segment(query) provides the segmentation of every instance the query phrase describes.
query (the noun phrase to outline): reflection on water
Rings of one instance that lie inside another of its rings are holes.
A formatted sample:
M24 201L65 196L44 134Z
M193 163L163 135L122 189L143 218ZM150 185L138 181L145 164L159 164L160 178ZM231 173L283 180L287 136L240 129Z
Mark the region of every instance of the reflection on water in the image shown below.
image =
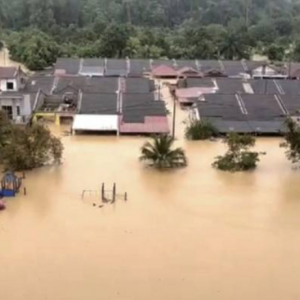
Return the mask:
M225 151L224 145L220 142L208 142L192 143L184 141L182 122L186 117L185 113L178 111L178 145L185 147L189 161L189 168L168 172L157 172L140 163L138 159L144 138L133 137L62 136L65 149L63 165L42 168L28 173L25 182L28 194L9 201L8 209L0 214L0 299L11 300L25 300L58 299L62 300L135 299L159 299L186 300L211 299L215 300L250 299L278 300L287 299L300 299L299 279L300 275L300 198L300 171L293 170L287 161L277 139L260 139L257 144L258 150L267 152L256 171L248 173L229 174L216 171L210 166L215 157ZM128 202L100 209L88 205L81 200L82 189L100 190L102 181L109 186L116 182L120 191L127 191L130 197Z

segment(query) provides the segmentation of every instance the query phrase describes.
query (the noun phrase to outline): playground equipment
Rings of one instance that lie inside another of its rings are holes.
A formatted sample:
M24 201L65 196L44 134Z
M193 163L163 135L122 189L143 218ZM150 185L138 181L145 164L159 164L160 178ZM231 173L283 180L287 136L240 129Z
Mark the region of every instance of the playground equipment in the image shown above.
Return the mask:
M115 183L114 182L113 189L111 190L107 190L105 189L105 185L106 184L102 183L101 191L95 190L83 190L82 192L81 199L84 199L87 193L90 197L92 195L100 198L102 204L113 204L119 199L126 201L128 200L128 196L126 191L124 194L118 194L117 191L117 187ZM103 207L103 205L98 206L101 207ZM94 207L96 204L97 203L94 203Z
M19 191L22 184L22 178L17 177L13 172L8 172L2 177L1 181L0 198L0 199L4 197L15 197L16 195Z

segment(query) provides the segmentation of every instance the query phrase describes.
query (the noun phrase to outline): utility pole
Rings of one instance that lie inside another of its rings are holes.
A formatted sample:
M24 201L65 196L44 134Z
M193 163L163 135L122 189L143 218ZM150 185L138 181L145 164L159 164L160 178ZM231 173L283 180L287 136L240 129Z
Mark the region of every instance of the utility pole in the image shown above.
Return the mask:
M175 139L175 135L176 119L176 102L174 97L173 100L173 120L172 135L173 139Z

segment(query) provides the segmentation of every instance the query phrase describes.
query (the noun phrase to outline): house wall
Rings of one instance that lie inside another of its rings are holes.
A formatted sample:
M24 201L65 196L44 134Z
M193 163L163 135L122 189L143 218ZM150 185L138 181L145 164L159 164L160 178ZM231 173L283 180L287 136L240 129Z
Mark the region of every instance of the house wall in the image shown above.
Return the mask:
M0 82L0 90L4 92L9 91L18 91L19 87L20 81L19 79L1 79ZM12 90L7 90L7 83L10 82L14 84L14 89Z
M31 109L30 96L28 95L23 96L25 97L17 98L0 98L0 109L4 106L11 106L12 108L12 118L14 121L18 121L18 117L25 117L27 120L31 115ZM18 115L17 107L20 107L20 114Z

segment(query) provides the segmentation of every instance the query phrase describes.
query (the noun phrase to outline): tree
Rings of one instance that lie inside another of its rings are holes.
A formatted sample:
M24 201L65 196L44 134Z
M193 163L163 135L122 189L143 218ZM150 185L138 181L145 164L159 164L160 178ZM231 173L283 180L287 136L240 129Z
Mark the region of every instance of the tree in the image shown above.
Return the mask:
M288 159L289 160L294 164L296 164L300 162L300 129L298 124L290 118L289 117L286 121L286 123L287 131L285 135L285 142L281 143L280 146L287 149L286 151L286 155Z
M7 144L8 137L11 132L12 128L12 126L7 116L4 112L0 110L0 164L3 158L3 150L4 148Z
M264 54L268 56L268 58L272 61L282 61L284 59L285 53L285 48L282 46L274 44L272 44L266 48L264 52Z
M54 162L55 163L60 163L63 151L63 146L60 140L52 135L50 131L43 126L35 123L32 127L27 127L23 129L15 125L12 128L10 132L6 137L6 142L2 150L2 161L5 169L13 171L28 170L40 167L48 163Z
M104 30L101 40L101 51L103 56L108 58L115 57L119 58L122 57L122 54L127 45L130 36L129 31L129 27L125 26L121 26L116 24L113 24L109 26Z
M149 162L151 166L159 169L163 169L187 166L187 159L184 150L180 148L172 149L174 143L174 139L170 136L166 135L158 136L153 137L152 143L147 141L141 149L142 156L141 154L140 160Z
M11 35L8 41L8 45L10 52L11 58L17 61L24 63L29 69L34 70L41 70L47 67L52 65L56 60L60 53L60 49L56 42L50 37L46 34L40 31L36 30L32 30L21 33L15 33Z
M256 168L257 164L259 161L259 156L265 153L262 153L249 151L250 148L255 146L255 140L253 136L247 135L240 135L236 133L230 133L225 140L228 147L227 153L223 156L218 156L212 166L223 171L228 171L232 172L252 170L252 169Z
M210 122L201 120L191 120L187 125L185 131L185 135L188 140L205 140L216 136L218 133L217 129L213 126Z

